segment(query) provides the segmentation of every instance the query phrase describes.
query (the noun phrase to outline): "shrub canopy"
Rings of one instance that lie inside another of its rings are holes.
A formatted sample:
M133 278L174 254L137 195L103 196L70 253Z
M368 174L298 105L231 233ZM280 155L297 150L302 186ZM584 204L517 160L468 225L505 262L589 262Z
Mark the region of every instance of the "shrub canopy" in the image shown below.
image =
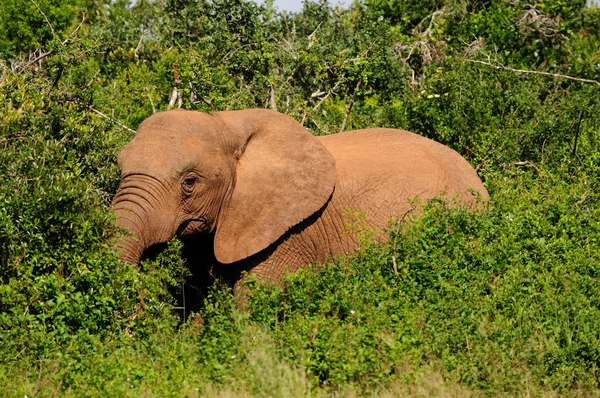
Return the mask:
M264 6L243 0L86 1L14 0L0 3L0 365L0 392L5 396L44 395L209 395L221 393L277 396L338 393L449 394L598 393L600 358L600 147L600 9L586 7L584 0L501 1L497 0L357 1L347 10L324 1L305 2L301 13L278 12L269 1ZM174 239L164 251L136 267L121 264L110 243L116 232L108 208L119 183L116 154L131 138L140 122L153 113L176 106L201 111L270 107L293 117L316 135L367 127L404 128L457 149L475 167L492 196L484 211L471 212L434 200L419 219L391 225L388 245L365 241L353 258L291 275L281 287L250 283L246 305L241 309L227 288L216 282L202 296L199 313L190 312L189 294L195 270L182 254L182 244Z

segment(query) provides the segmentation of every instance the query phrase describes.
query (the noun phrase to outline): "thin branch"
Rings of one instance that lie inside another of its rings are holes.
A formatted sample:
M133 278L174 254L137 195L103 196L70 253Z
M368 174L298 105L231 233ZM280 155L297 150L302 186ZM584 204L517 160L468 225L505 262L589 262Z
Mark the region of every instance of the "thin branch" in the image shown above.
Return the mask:
M540 170L539 167L532 162L528 161L518 161L516 162L512 162L508 164L503 164L504 167L507 167L511 165L513 166L520 167L527 167L535 169L539 174Z
M174 107L176 100L177 102L178 92L177 87L173 87L173 90L170 98L169 105L169 109Z
M313 110L317 110L320 106L331 94L335 94L335 91L341 82L344 77L342 75L342 78L336 82L334 86L329 90L328 91L325 96L322 97L319 101L313 108ZM315 94L315 97L319 96L314 93L311 96L312 98ZM318 89L316 93L320 94L321 93Z
M216 112L217 110L215 106L214 105L211 100L201 95L197 96L206 104L210 107L213 112Z
M308 42L307 49L310 49L313 45L315 41L316 34L318 30L321 26L322 22L320 22L313 32L307 37Z
M573 146L572 150L572 154L576 157L581 165L584 166L584 165L581 159L577 153L577 147L578 139L580 131L581 123L583 116L584 112L583 109L580 113L577 125L575 137Z
M217 110L211 100L197 93L191 82L189 82L190 92L191 90L190 99L190 103L195 104L199 102L195 100L197 98L201 99L205 104L206 104L210 107L213 112Z
M30 0L36 7L38 10L43 16L46 22L51 30L54 39L55 37L56 39L56 34L54 29L52 25L46 15L37 3L36 1L32 0Z
M145 33L142 33L140 36L138 43L134 51L134 54L137 58L138 56L138 52L142 45L143 41L143 40Z
M340 128L340 132L342 132L345 130L349 115L351 111L356 98L357 91L359 90L362 83L362 79L359 79L356 86L352 96L351 101L345 114L343 122Z
M588 83L593 83L600 86L600 81L589 79L579 78L566 75L546 72L538 71L517 69L503 66L501 65L494 65L487 62L469 59L465 59L465 61L485 65L496 69L503 70L520 73L531 74L535 74L554 77L557 78L563 78L575 81L583 82Z
M147 94L151 104L153 112L153 114L156 113L155 103L154 105L154 103L150 92L147 93Z
M406 211L403 215L401 219L397 221L397 230L395 235L394 236L392 255L392 260L394 273L397 275L398 273L397 262L396 258L397 244L397 239L398 235L400 232L400 228L405 219L407 215L413 211L414 211L414 207L412 207Z
M82 19L81 21L75 29L61 44L63 46L70 42L73 37L75 37L75 36L81 28L86 19L86 14L84 13L82 13Z
M77 33L86 19L85 17L85 13L82 14L82 19L80 23L76 28L63 42L59 44L59 46L44 53L42 53L37 57L27 63L21 70L25 70L42 59L56 52L58 48L64 46L70 42L71 40Z
M102 117L110 121L127 130L135 134L136 134L136 131L125 125L120 122L114 118L110 117L92 107L90 107L90 111L91 110Z
M305 109L301 122L301 126L304 126L305 121L307 116L307 112Z
M87 91L92 85L101 71L99 68L97 71L91 79L84 88L83 91Z
M276 98L275 93L275 89L273 85L269 85L269 105L270 109L277 111Z
M0 78L0 85L2 85L6 80L6 75L8 68L4 63L3 61L0 61L0 68L2 71Z

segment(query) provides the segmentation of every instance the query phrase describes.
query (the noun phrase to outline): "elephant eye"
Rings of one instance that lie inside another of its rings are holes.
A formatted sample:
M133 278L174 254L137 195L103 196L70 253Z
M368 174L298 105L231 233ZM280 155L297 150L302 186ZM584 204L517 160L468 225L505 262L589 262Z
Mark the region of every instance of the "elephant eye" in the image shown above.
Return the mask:
M183 183L183 185L184 189L189 190L191 190L196 183L198 179L198 177L191 175L193 176L188 176L184 178Z

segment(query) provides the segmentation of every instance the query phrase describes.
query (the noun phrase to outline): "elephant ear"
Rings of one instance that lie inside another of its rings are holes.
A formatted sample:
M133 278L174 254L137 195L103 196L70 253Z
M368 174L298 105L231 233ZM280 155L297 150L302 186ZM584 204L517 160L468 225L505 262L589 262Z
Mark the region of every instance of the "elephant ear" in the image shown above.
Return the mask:
M213 114L221 120L233 135L241 134L235 184L229 200L223 204L217 226L214 245L215 256L220 263L229 264L246 258L268 247L294 226L321 209L332 196L336 179L335 160L321 142L293 119L275 111L257 110L221 112Z

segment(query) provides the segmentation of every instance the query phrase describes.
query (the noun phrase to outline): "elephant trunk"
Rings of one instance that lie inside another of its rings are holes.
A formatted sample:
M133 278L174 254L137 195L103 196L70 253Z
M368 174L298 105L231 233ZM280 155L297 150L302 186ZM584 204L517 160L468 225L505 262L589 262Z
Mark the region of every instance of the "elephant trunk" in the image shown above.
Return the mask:
M120 239L116 246L120 254L121 261L131 264L139 264L142 255L145 249L144 245L139 242L134 236L129 236Z
M144 251L152 245L168 241L175 233L174 221L165 212L159 210L165 208L164 203L167 195L161 194L162 189L152 190L147 188L158 185L143 180L155 180L145 176L123 178L111 206L112 211L116 218L116 226L128 232L128 236L120 236L116 244L122 261L133 264L138 264Z

